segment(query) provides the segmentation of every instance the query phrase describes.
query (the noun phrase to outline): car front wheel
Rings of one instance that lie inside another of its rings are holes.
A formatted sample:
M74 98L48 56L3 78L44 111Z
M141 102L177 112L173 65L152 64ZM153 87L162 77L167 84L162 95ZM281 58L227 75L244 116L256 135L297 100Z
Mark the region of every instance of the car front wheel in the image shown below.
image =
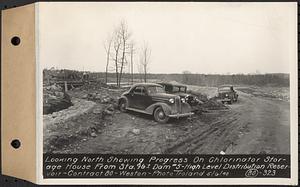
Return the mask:
M154 114L154 118L157 122L162 123L166 123L169 119L169 117L167 116L162 108L163 107L159 107L155 109Z
M127 110L126 111L127 103L125 99L122 99L119 104L119 108L121 112L126 112Z

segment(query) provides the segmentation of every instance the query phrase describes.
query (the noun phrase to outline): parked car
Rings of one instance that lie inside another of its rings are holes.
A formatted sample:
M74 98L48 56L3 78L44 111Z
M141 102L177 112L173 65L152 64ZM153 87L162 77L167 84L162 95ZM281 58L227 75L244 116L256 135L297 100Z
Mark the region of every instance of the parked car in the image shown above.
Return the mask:
M203 102L202 101L198 99L198 97L189 93L187 93L187 86L182 84L168 83L157 83L163 86L166 93L173 94L180 96L180 98L184 100L191 106L193 111L198 110L199 110L199 105L203 104Z
M234 89L232 85L223 85L218 88L218 93L217 97L222 103L226 103L224 102L231 104L234 102L237 102L238 98L238 94L237 93Z
M151 83L140 83L132 86L129 90L122 94L118 100L118 104L119 108L122 112L129 110L133 111L147 114L152 115L157 122L161 123L165 123L171 118L177 118L181 117L190 116L194 113L191 112L191 106L179 97L179 96L171 94L167 94L164 89L162 85Z

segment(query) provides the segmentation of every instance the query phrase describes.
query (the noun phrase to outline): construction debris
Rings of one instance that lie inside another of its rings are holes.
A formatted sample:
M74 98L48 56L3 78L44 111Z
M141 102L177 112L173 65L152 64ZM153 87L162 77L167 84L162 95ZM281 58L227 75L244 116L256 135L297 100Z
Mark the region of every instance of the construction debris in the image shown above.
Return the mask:
M224 110L229 108L222 103L223 102L218 101L214 98L212 98L208 100L201 105L202 108L208 110Z

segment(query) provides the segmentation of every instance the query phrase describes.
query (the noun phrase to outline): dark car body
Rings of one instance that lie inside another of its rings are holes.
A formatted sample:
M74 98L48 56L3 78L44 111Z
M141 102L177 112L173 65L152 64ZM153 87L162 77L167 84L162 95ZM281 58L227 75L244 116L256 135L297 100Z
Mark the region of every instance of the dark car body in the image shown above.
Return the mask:
M218 88L218 93L217 98L222 101L220 102L226 103L224 102L231 104L234 102L236 102L238 99L238 95L236 91L234 89L232 85L223 85Z
M189 93L187 93L187 86L182 84L166 83L157 83L163 86L166 93L173 94L180 96L180 98L185 100L192 108L193 110L197 110L200 108L196 107L201 104L203 104L203 102L198 99L197 96L193 95Z
M126 110L132 110L132 111L154 115L156 121L161 122L156 118L155 113L159 107L162 110L159 110L165 114L160 113L161 115L165 115L166 118L173 117L177 118L187 116L191 116L192 114L190 105L182 101L179 96L171 94L166 93L161 85L152 83L140 83L134 85L127 91L122 94L118 101L119 106L121 110L125 111ZM163 120L161 121L165 122L167 121Z

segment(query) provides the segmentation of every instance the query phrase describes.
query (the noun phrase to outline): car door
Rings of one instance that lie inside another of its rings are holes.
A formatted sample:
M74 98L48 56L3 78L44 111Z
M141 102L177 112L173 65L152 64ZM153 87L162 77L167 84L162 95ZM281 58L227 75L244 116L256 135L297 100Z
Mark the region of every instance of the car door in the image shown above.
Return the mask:
M135 99L135 105L137 108L138 109L143 110L147 108L150 104L149 103L151 102L151 98L148 94L146 88L147 87L141 86L140 85L140 89L139 87L140 92L135 93L134 97Z
M141 95L139 98L140 99L139 104L140 102L140 109L144 110L148 107L153 103L152 99L152 95L151 97L148 93L147 87L143 87L141 91L142 94Z
M139 105L138 99L139 100L141 99L139 98L141 94L142 87L140 86L136 86L136 87L132 89L132 91L128 94L129 102L129 107L132 108L138 109L139 108L138 104Z

